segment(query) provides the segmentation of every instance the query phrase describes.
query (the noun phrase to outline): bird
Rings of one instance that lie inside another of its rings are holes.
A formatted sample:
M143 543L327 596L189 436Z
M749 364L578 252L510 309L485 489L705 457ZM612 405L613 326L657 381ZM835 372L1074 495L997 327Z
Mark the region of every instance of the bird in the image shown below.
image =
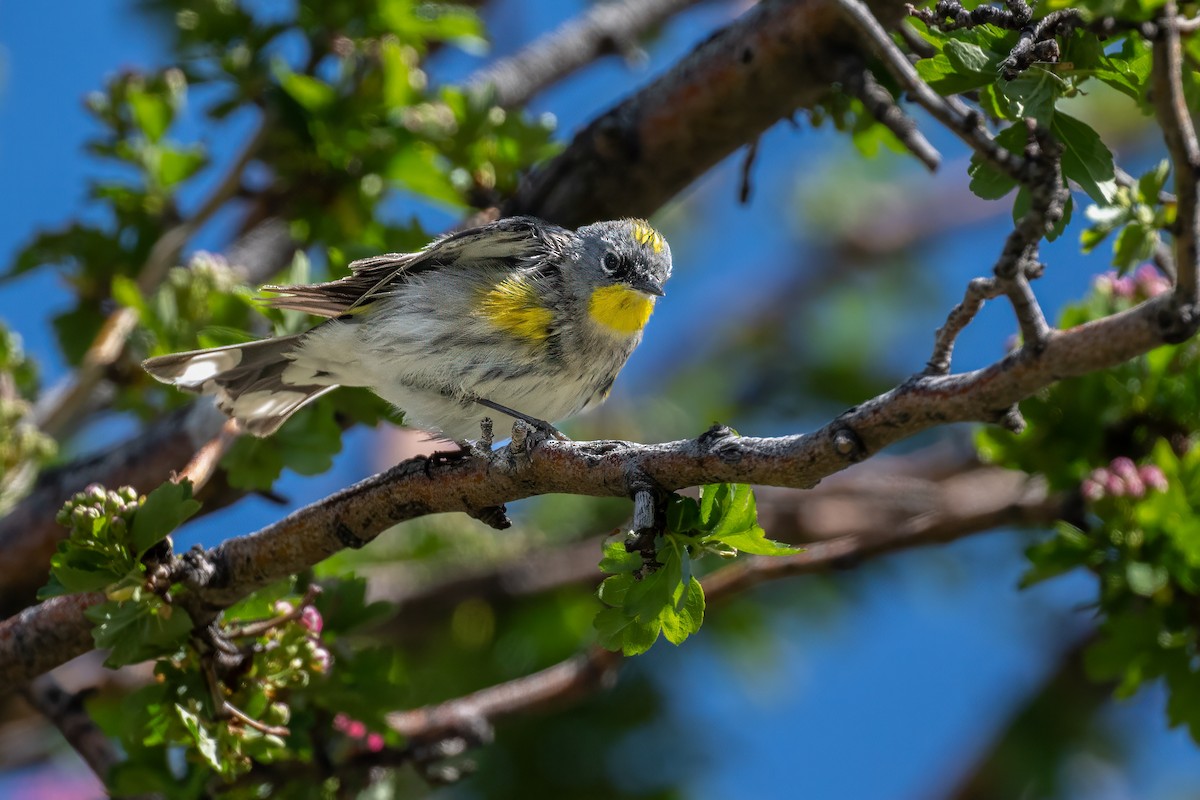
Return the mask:
M251 436L268 437L302 407L340 386L366 387L404 413L404 424L460 443L479 439L484 418L509 427L518 419L557 435L554 424L600 404L608 397L617 376L638 344L673 267L668 241L643 218L602 221L571 230L529 216L515 216L441 236L416 252L383 254L351 262L349 276L323 283L264 287L267 305L327 318L306 332L239 344L153 357L142 363L149 375L181 390L214 397L219 408Z

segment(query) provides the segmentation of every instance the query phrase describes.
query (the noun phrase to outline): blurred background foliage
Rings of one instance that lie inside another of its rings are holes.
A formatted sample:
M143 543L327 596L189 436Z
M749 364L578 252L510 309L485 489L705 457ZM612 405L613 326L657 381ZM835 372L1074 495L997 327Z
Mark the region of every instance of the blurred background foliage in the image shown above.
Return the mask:
M0 96L0 167L23 192L5 192L0 310L0 510L16 502L39 469L107 448L185 401L136 368L145 356L302 328L297 315L262 312L237 265L217 254L268 217L285 219L298 254L275 279L298 281L342 275L349 260L385 250L408 250L512 193L526 171L564 146L576 128L671 64L748 4L700 2L643 40L644 61L607 59L545 91L526 109L498 109L485 93L459 89L473 70L585 9L586 3L518 0L463 5L406 1L142 0L70 15L9 6L0 37L10 65ZM569 707L501 724L495 742L468 755L478 774L437 794L448 797L1116 797L1187 797L1200 773L1195 745L1164 723L1161 691L1153 686L1122 706L1082 679L1085 645L1098 634L1079 606L1096 602L1095 582L1078 572L1018 594L1028 534L1002 533L887 558L848 572L765 586L714 611L702 633L677 650L664 643L624 667L618 685ZM565 426L572 437L660 441L696 434L717 420L754 435L803 431L923 367L935 329L970 277L987 272L1002 244L1012 202L984 203L967 191L967 153L947 136L927 126L948 164L934 179L884 145L877 131L832 100L822 114L852 129L850 137L815 118L765 133L745 186L738 153L659 212L654 221L672 243L678 271L642 345L607 406ZM501 535L459 514L420 520L324 563L301 582L363 576L377 605L369 614L353 580L321 601L335 663L326 695L307 711L314 732L333 729L325 702L356 702L358 718L455 697L559 662L592 641L598 574L560 586L553 581L554 556L592 545L627 523L628 503L557 495L515 505L516 528ZM225 479L241 499L226 509L211 507L179 533L177 550L243 533L430 445L367 394L342 391L320 401L268 442L241 440L224 460ZM988 450L1071 489L1114 454L1088 414L1108 407L1114 385L1139 398L1136 364L1081 393L1088 412L1036 425L1030 445L993 437ZM28 797L96 797L97 784L26 709L11 701L0 719L0 794ZM127 307L138 327L84 415L48 435L29 422L48 389L81 363L109 316ZM1097 129L1135 176L1154 171L1163 153L1156 130L1119 91L1099 86L1059 103ZM1110 255L1080 256L1079 236L1094 222L1077 213L1067 234L1045 249L1050 271L1036 288L1050 310L1086 295ZM989 306L959 342L956 369L984 366L1003 354L1015 327L1006 308ZM87 55L71 78L91 90L77 114L78 83L33 87L71 69L27 44L52 25ZM123 699L149 676L129 669L108 680L88 703L102 723L119 728ZM1066 531L1035 555L1035 567L1089 563ZM428 785L401 769L370 796L423 796ZM903 445L901 453L934 443L968 451L971 432L951 428ZM516 565L528 582L480 588L470 578ZM1111 295L1095 294L1075 315L1113 311ZM1130 591L1144 601L1163 588L1153 576ZM38 115L57 121L58 136L39 140ZM1121 658L1113 658L1105 679L1122 678ZM1128 610L1129 593L1105 600ZM1128 224L1139 198L1125 197Z

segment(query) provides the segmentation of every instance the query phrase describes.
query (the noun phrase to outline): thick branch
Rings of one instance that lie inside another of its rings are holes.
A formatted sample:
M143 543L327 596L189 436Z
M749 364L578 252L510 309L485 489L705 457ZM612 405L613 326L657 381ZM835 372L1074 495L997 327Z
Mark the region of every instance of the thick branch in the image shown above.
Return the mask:
M1149 351L1163 342L1163 329L1175 323L1173 297L1162 295L1126 311L1065 331L1052 331L1040 352L1025 347L985 369L953 376L916 376L892 390L850 410L812 434L763 439L736 436L718 427L696 439L655 445L638 445L622 442L544 442L527 455L516 457L502 449L491 459L469 458L408 461L300 510L254 534L230 539L206 554L185 595L192 618L201 624L255 589L314 564L345 547L360 547L397 523L431 513L476 510L539 494L560 492L601 496L630 496L629 475L645 475L666 490L725 481L805 488L903 438L945 423L995 420L1005 415L1014 404L1061 379L1111 367ZM35 607L0 624L0 685L17 685L89 648L89 626L77 601L74 614L63 615L63 602ZM46 631L46 614L57 615L52 634ZM39 654L32 662L27 654L31 647Z
M1007 524L1051 523L1062 511L1061 499L1049 497L1040 482L1029 482L1007 496L973 492L954 512L912 516L909 525L882 529L874 528L811 545L803 552L789 557L751 557L711 574L702 581L707 603L710 607L763 583L804 574L812 574L850 567L869 557L938 541L948 541ZM511 716L569 702L613 683L624 658L595 646L588 651L539 672L442 703L389 715L389 725L409 737L425 739L451 735L465 729L474 730ZM1008 473L1019 482L1019 474Z
M845 55L843 25L829 0L762 0L734 23L704 42L661 77L578 132L568 149L537 171L501 210L504 215L531 214L571 227L597 220L627 216L648 216L712 166L780 120L821 100L837 76L837 64ZM890 21L900 18L901 3L881 0L874 6Z
M771 538L793 544L805 544L846 537L867 541L903 536L939 541L990 527L1047 524L1064 514L1065 497L1047 494L1042 483L1021 472L982 465L939 448L913 456L874 459L835 476L809 491L757 486L755 490L759 521ZM596 536L534 553L517 543L512 555L486 565L467 565L430 579L400 563L367 573L383 598L395 605L396 614L386 622L388 639L410 639L437 625L467 597L482 598L493 606L571 586L593 586L605 577L596 567L606 536Z

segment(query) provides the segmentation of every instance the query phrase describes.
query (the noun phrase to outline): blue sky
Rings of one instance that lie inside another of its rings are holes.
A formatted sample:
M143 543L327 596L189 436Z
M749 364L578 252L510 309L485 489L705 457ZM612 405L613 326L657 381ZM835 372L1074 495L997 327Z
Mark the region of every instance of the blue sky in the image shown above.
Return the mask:
M1073 609L1092 598L1090 582L1077 575L1021 593L1015 588L1022 570L1020 537L1002 533L871 563L847 578L853 587L835 613L810 616L793 604L776 614L778 639L770 659L736 665L702 636L678 650L659 645L642 667L669 676L673 711L723 755L692 766L684 781L696 798L808 796L814 798L920 798L948 786L1004 723L1014 699L1035 688L1056 654L1088 621ZM124 2L56 4L0 3L0 238L0 259L5 263L36 229L60 224L83 208L85 180L97 172L80 147L91 129L80 100L117 69L160 64L165 54L153 31ZM794 199L852 149L835 133L803 124L770 131L761 142L753 200L746 206L736 203L739 155L686 192L689 203L723 224L688 229L689 240L672 243L680 265L645 341L618 386L617 401L653 395L655 375L689 337L706 335L710 320L735 320L785 279L784 268L805 268L805 256L820 255L806 240ZM1106 724L1127 732L1135 756L1126 772L1081 760L1074 798L1177 798L1200 777L1200 753L1181 731L1165 731L1162 694L1150 691L1105 713ZM555 113L564 136L702 40L729 13L724 5L703 4L668 26L646 64L632 68L612 59L538 97L533 110ZM940 318L972 276L987 271L1005 233L1005 212L995 220L947 235L925 251L923 268L943 290L936 315L886 324L887 361L902 372L921 368ZM20 333L50 382L63 370L47 320L67 299L58 275L42 271L0 286L0 319ZM514 13L515 0L493 3L489 15L498 54L506 53L582 9L583 3L538 0L535 13ZM1083 292L1104 261L1081 259L1069 234L1045 250L1052 270L1037 288L1050 311ZM996 303L960 340L956 368L980 367L1001 353L1013 327L1010 311ZM286 478L280 489L288 497L313 499L371 471L361 454L369 433L354 431L334 471L314 479ZM253 529L279 516L279 507L252 499L193 525L187 536L203 541ZM219 131L200 130L219 158L232 154L248 121L238 119ZM448 51L440 59L434 76L452 82L480 63L477 58ZM956 143L934 134L951 170L961 169L966 156ZM905 161L898 170L916 182L954 180L953 175L927 178ZM127 430L112 426L94 433L93 448ZM804 429L819 420L778 420L779 431ZM744 291L733 301L727 289L732 269ZM219 224L206 232L208 246L221 246Z

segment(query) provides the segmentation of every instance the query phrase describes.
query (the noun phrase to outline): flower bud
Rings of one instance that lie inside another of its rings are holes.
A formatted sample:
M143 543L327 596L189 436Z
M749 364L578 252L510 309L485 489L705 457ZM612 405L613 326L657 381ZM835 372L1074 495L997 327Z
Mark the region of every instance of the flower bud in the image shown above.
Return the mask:
M1168 486L1168 482L1166 477L1162 470L1156 465L1151 464L1139 467L1139 475L1148 490L1161 492L1167 490Z

